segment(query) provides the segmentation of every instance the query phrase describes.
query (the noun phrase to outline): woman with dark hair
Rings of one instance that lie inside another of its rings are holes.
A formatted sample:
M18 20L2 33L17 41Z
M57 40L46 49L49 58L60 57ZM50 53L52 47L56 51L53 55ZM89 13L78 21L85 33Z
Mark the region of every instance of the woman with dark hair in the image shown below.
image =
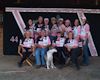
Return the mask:
M75 38L74 40L74 35L72 31L68 32L68 39L65 43L65 49L66 47L69 54L71 57L72 63L77 67L75 68L80 69L79 63L78 62L78 58L80 54L79 45L78 47L78 42Z
M79 20L77 19L75 19L74 24L73 30L74 36L75 39L79 39L80 32L80 28L81 28L79 24Z
M25 29L28 30L31 32L31 36L33 39L34 36L35 25L34 27L35 24L33 24L33 21L34 20L30 19L28 21L28 28Z
M40 31L44 29L43 24L43 17L41 16L38 17L38 21L35 25L35 28L36 32L42 32Z
M56 48L58 52L57 54L59 55L57 55L59 59L59 62L62 66L62 68L65 63L66 59L66 53L64 49L65 38L63 37L62 36L61 32L58 32L57 34L57 38L56 39L52 44L52 46Z

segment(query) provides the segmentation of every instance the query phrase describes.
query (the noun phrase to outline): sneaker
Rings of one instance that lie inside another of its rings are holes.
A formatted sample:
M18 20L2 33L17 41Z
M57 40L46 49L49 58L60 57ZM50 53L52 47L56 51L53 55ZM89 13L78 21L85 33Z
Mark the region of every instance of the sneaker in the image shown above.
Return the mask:
M18 67L22 67L22 64L18 62Z
M64 65L60 65L59 64L58 69L63 69L64 67Z
M90 64L81 64L81 66L88 66Z
M42 65L40 66L46 68L46 65Z
M77 70L80 70L80 67L76 67Z

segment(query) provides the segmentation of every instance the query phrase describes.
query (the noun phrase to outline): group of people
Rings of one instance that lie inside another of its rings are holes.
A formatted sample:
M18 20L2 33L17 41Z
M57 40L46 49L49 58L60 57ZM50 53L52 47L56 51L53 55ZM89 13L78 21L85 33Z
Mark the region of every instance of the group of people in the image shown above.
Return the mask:
M75 65L77 69L80 69L80 65L78 59L78 58L81 54L82 58L82 62L80 62L84 65L89 65L89 61L88 46L88 40L90 29L89 24L87 22L86 17L82 17L83 26L79 24L79 20L77 19L74 20L74 26L71 26L71 21L68 19L64 20L63 18L56 19L55 17L50 18L52 19L46 18L44 18L41 16L38 17L38 22L34 24L33 20L31 19L28 20L28 27L25 29L26 31L24 35L24 39L21 40L19 45L22 47L23 52L23 56L21 60L18 65L21 67L24 60L28 58L30 55L31 54L35 55L36 67L36 68L45 67L46 63L45 60L45 56L48 50L52 48L56 48L57 49L57 53L55 53L54 58L56 57L59 64L59 65L64 66L70 57L70 61L71 60L73 65ZM34 53L33 51L34 49ZM56 62L56 59L55 60Z

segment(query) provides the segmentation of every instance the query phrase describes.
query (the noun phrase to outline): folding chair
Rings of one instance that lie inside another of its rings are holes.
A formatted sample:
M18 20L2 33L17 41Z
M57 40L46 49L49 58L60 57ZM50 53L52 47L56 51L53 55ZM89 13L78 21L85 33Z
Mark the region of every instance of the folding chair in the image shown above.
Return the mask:
M65 63L67 65L69 65L71 60L71 53L70 51L69 53L67 49L64 50L67 52L67 55L68 58Z
M32 54L23 62L25 62L30 66L32 66L32 62L31 57L34 55ZM20 45L18 47L18 53L22 59L23 56L22 53L22 49ZM32 53L34 52L35 48L34 49Z
M79 53L80 53L78 57L78 63L81 64L82 60L83 53L83 49L81 48L79 48ZM68 58L65 64L69 65L71 60L71 53L67 51L67 48L66 50L68 53Z

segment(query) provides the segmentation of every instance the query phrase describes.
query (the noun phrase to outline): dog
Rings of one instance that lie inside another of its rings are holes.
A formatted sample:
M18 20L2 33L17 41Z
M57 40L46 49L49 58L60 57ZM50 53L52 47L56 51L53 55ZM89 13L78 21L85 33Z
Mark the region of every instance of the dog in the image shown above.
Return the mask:
M46 60L46 68L48 69L52 68L52 69L57 67L54 66L53 59L53 53L57 52L58 51L54 48L52 49L51 49L47 51Z

